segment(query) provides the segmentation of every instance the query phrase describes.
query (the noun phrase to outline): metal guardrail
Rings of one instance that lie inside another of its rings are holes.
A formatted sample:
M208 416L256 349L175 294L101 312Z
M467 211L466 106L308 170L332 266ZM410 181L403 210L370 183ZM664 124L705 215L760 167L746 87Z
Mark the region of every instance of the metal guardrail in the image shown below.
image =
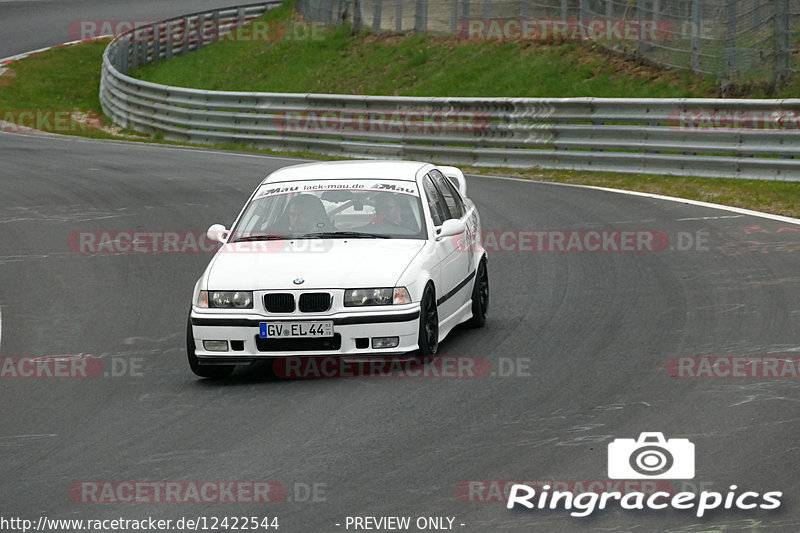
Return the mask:
M114 39L104 53L100 97L104 112L118 125L176 141L204 144L239 143L272 150L374 158L396 158L426 160L463 165L543 168L800 181L800 100L552 98L436 98L210 91L160 85L132 78L126 74L133 67L187 53L220 38L220 31L203 31L203 27L231 29L281 3L277 1L200 13L135 29Z

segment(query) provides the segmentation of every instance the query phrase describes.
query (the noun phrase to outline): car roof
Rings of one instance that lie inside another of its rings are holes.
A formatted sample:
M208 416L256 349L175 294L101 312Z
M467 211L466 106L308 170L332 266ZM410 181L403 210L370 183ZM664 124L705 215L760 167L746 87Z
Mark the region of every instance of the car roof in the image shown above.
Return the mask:
M272 173L263 180L261 184L275 182L307 180L350 179L373 179L378 178L390 180L415 181L417 173L423 168L433 166L428 163L415 161L373 160L367 161L341 161L323 162L294 165L282 168Z

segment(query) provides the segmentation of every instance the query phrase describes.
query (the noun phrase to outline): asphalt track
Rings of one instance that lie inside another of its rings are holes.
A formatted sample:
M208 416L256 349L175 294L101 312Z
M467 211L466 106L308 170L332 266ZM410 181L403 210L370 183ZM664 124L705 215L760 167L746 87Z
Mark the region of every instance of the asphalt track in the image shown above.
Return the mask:
M5 57L82 38L80 21L109 21L113 24L117 21L142 21L161 20L171 17L226 6L240 5L247 2L231 0L27 0L0 0L0 57Z
M215 222L230 223L259 178L293 160L250 155L3 132L0 136L0 356L90 355L103 359L105 376L83 379L0 379L0 517L102 518L278 516L282 532L345 531L346 516L455 516L454 529L465 532L600 531L800 531L797 447L800 415L798 379L677 379L668 375L668 359L678 356L800 356L800 226L708 208L576 187L469 177L470 195L479 206L486 231L597 231L644 230L668 234L671 246L658 252L560 252L496 251L490 255L491 307L486 329L458 329L441 346L440 356L485 358L493 374L471 379L276 379L254 369L221 382L196 379L186 364L183 336L191 289L211 255L204 253L89 254L76 252L69 235L94 231L202 231ZM781 508L774 511L716 511L699 520L691 511L625 511L616 506L581 519L562 511L509 511L487 491L460 492L467 482L483 480L607 480L607 445L616 438L634 438L644 430L692 440L696 448L696 476L689 482L673 482L675 489L783 491ZM84 481L166 481L275 481L288 489L287 499L272 503L82 503L69 489Z

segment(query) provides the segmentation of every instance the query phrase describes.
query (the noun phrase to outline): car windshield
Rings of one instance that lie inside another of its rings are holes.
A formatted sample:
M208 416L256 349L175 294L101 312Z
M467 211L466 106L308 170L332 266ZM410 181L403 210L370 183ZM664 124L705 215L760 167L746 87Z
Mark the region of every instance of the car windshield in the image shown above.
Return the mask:
M372 180L317 180L267 183L261 186L248 205L233 230L229 242L235 242L278 239L378 238L425 239L427 235L418 189L414 181Z

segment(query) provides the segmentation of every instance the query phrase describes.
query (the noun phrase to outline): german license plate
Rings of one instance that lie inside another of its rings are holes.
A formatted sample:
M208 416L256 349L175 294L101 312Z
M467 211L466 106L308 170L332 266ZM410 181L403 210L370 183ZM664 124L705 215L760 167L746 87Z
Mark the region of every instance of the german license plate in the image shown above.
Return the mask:
M317 337L334 337L333 321L324 321L312 322L308 321L306 322L274 322L276 323L264 322L260 322L260 338L294 338Z

